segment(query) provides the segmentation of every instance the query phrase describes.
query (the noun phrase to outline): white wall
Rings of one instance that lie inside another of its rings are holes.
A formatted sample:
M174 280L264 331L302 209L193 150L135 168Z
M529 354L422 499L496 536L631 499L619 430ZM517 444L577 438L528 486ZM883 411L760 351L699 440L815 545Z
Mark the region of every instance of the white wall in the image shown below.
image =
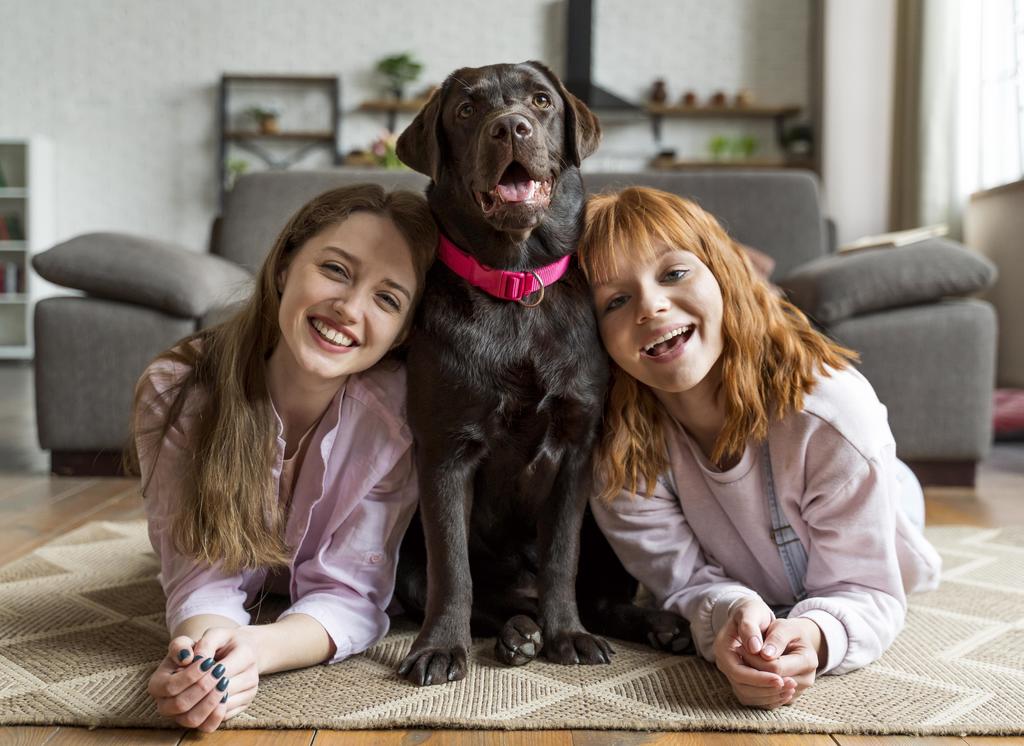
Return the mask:
M887 231L890 187L893 78L896 0L825 0L824 82L823 117L824 141L822 174L827 210L837 223L838 240L841 244L865 235Z
M381 130L384 118L353 112L362 100L377 95L372 63L386 54L409 50L427 65L417 87L440 80L455 67L531 59L547 60L558 72L564 68L565 3L560 0L519 0L514 4L487 4L472 0L366 2L355 0L0 0L0 135L45 134L55 142L57 240L90 230L120 230L163 237L202 250L216 206L217 87L222 73L338 74L342 81L342 150L366 146ZM666 78L674 98L688 87L702 94L749 88L765 104L807 104L806 41L809 0L597 0L595 37L597 81L637 101L657 76ZM608 118L606 141L590 168L638 168L655 152L649 126L643 120L617 124ZM671 123L664 138L684 155L702 155L710 134L734 131L739 125ZM755 129L768 146L771 129Z

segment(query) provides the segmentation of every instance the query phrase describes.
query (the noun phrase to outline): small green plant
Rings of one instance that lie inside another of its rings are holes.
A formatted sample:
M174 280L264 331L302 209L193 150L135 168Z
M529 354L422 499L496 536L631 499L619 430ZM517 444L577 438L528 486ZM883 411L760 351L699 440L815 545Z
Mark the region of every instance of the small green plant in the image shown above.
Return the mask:
M406 85L416 80L422 71L424 65L408 53L403 53L386 57L378 61L376 67L377 71L386 78L388 91L397 99L402 99Z
M266 134L277 132L278 128L278 119L280 112L277 108L268 106L253 106L246 109L243 114L254 121L258 126L261 132Z
M709 140L708 147L711 157L715 160L722 160L730 148L730 139L722 135L716 135Z
M732 143L732 152L737 158L750 159L756 153L759 147L759 142L757 138L749 135L735 138Z
M244 159L234 158L228 158L225 163L227 186L228 189L232 188L238 177L248 171L250 163Z

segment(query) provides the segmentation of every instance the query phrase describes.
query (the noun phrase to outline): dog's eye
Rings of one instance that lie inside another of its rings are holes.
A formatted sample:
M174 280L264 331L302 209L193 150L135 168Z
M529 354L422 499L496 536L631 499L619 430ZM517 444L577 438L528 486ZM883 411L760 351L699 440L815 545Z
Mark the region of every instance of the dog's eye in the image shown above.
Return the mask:
M473 105L470 103L464 103L458 107L457 112L457 116L461 119L465 119L471 116L475 112Z
M544 93L536 93L533 98L533 104L539 108L547 108L551 106L551 97Z

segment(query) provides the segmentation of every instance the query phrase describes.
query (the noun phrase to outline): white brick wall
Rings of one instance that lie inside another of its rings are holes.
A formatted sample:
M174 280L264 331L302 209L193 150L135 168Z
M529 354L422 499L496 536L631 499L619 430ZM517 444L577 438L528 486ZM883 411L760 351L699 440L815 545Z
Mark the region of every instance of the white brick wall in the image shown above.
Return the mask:
M535 58L548 61L558 72L564 68L565 3L549 0L518 0L513 4L469 0L368 2L357 0L0 0L0 135L46 134L55 142L57 239L90 230L121 230L163 237L202 250L216 206L217 85L222 72L337 74L342 79L343 150L366 145L383 127L383 118L351 112L364 99L376 95L372 63L386 54L409 50L427 64L419 84L438 82L455 67ZM751 88L762 103L807 103L807 0L596 0L595 77L599 83L633 100L642 99L654 77L665 76L674 98L687 87L705 95L717 89ZM608 123L606 141L591 168L640 168L655 148L646 123ZM700 155L711 132L733 132L737 126L672 123L666 129L665 140L683 154ZM771 140L770 126L754 125L764 144Z

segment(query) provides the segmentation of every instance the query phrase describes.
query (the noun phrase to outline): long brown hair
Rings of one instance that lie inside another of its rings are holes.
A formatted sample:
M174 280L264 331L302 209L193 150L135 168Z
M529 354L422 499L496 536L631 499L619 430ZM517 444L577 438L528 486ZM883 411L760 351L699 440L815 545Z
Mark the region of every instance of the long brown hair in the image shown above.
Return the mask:
M724 398L725 423L714 444L711 459L715 464L742 454L748 440L764 441L770 424L803 407L803 396L813 388L816 375L828 373L826 366L839 370L858 358L854 351L841 347L814 329L803 313L757 276L743 250L726 234L714 217L691 201L663 191L632 186L617 193L592 196L587 204L585 226L579 246L580 263L590 283L609 282L624 263L647 262L658 256L662 245L683 249L696 255L709 269L720 286L723 303L722 382L716 395ZM611 384L605 406L603 433L596 464L603 499L612 499L624 485L636 494L642 480L652 490L655 480L668 466L663 408L652 391L611 361Z
M169 429L179 420L187 399L195 390L205 395L198 400L192 429L188 434L190 452L171 535L178 550L202 561L221 564L227 570L286 565L290 554L283 535L286 516L276 498L277 492L270 476L276 455L276 425L266 383L266 359L280 339L278 274L308 240L327 228L339 224L355 212L368 212L389 218L410 245L417 284L400 341L407 331L437 245L437 230L423 195L399 190L388 192L378 185L362 184L333 189L313 199L292 216L261 266L251 296L229 320L186 338L154 359L188 366L188 373L168 392L172 399L164 423L154 432L137 432L134 416L125 466L139 474L138 439L145 438L159 448ZM133 412L139 413L141 386L136 387Z

